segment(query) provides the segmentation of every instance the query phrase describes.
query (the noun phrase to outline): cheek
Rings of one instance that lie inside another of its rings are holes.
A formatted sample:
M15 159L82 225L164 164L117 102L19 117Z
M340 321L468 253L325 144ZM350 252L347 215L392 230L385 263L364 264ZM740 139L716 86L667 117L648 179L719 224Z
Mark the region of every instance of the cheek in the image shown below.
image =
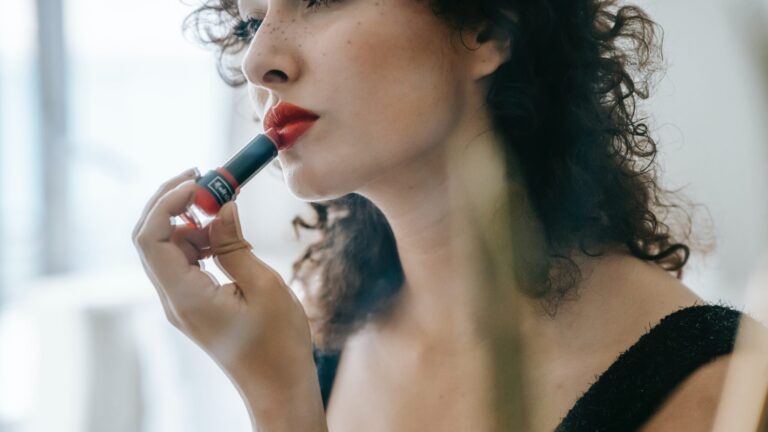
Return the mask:
M394 170L418 156L439 147L457 120L457 105L461 105L461 78L456 58L449 49L448 32L427 9L426 15L408 10L404 6L396 9L375 9L373 13L349 14L355 18L336 22L312 42L310 51L311 81L318 84L312 92L324 95L328 128L317 129L318 146L308 145L283 158L285 180L295 195L308 200L328 199L352 192L373 178Z
M333 53L333 74L336 91L346 104L342 107L345 125L373 151L397 152L404 156L400 149L415 151L441 135L453 119L453 114L459 101L460 78L455 58L447 48L447 31L431 16L409 15L403 16L383 17L356 25L356 31L348 33L340 45L344 47Z

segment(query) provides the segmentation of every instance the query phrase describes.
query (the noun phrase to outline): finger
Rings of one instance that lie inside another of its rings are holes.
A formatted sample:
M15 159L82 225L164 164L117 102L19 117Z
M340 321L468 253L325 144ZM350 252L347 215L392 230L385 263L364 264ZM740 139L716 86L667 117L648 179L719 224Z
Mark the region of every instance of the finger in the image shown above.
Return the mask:
M171 237L171 241L179 247L184 253L190 265L195 265L199 266L199 261L211 256L210 248L210 244L207 230L202 230L185 226L180 226L176 228Z
M137 222L132 231L132 239L135 245L138 246L138 235L143 226L148 213L160 197L177 186L184 181L193 178L197 178L200 174L197 168L192 168L187 170L163 183L155 193L149 200L143 209ZM173 315L174 315L169 303L166 295L161 289L157 289L161 302L168 318L172 322L174 322ZM153 285L157 288L158 282L147 263L143 253L139 247L139 253L142 264Z
M278 281L282 281L281 276L253 254L251 250L251 246L243 237L235 202L229 202L222 207L217 216L210 224L209 236L211 252L216 263L221 269L242 291L244 297L248 298L250 290L281 285Z
M151 244L161 242L168 242L172 235L176 226L171 223L171 218L179 215L184 212L193 201L197 186L193 180L188 180L183 182L173 189L161 196L150 210L146 218L143 226L139 233L139 237L146 243Z
M132 238L135 240L144 223L147 215L151 209L155 204L164 194L173 189L183 182L190 179L199 177L200 175L198 168L191 168L163 183L155 193L149 200L143 209L139 218L132 232Z
M164 291L160 282L157 278L148 262L142 257L142 265L151 282L157 293L168 321L176 327L178 324L178 318L173 307Z
M150 211L144 224L138 235L138 241L148 265L162 288L168 292L179 284L179 280L188 275L189 271L200 270L195 266L190 266L187 256L178 245L170 241L173 234L177 227L171 224L171 218L183 212L192 201L195 193L196 184L190 180L181 184L161 197Z

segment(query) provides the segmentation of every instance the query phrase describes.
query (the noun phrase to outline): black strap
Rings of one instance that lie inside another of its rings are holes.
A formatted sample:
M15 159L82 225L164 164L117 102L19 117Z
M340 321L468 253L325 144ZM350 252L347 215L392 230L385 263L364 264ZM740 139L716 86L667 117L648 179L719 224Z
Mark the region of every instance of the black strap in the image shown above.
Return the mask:
M669 394L696 369L722 355L732 352L741 315L739 311L721 305L697 305L683 308L666 316L617 359L587 390L562 420L555 432L598 431L620 431L635 430L644 424L662 404Z
M326 409L339 361L341 352L342 351L321 351L313 347L313 355L317 370L320 386L323 405Z

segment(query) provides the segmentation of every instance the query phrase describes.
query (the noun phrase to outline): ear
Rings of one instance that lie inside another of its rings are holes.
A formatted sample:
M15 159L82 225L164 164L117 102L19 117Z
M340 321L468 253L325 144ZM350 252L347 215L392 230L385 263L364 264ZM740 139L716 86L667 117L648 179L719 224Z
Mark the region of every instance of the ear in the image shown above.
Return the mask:
M479 80L492 74L503 64L510 60L512 45L512 37L509 30L501 29L495 27L491 24L487 24L482 26L479 30L472 31L467 33L464 40L467 41L467 45L470 49L468 53L470 57L470 74L473 79Z

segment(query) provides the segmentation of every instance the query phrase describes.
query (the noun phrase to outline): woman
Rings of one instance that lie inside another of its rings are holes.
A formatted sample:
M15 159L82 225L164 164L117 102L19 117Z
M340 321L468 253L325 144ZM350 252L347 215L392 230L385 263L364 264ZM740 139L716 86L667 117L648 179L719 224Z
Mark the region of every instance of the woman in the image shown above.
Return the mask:
M655 143L635 109L636 98L647 98L645 84L657 53L654 24L639 8L595 0L419 1L409 0L222 0L205 3L187 21L204 41L218 46L221 60L244 51L240 69L220 63L220 72L230 85L247 85L260 116L279 102L300 105L318 116L312 127L278 157L286 183L295 196L310 203L319 215L316 223L295 219L294 224L323 234L296 263L294 276L305 283L313 331L301 304L277 273L252 254L241 233L235 205L227 204L207 231L171 226L169 219L183 211L193 195L194 170L169 180L149 202L134 231L134 240L170 321L198 343L221 365L243 396L255 426L274 430L331 431L481 431L493 426L488 395L493 381L487 367L487 343L474 318L477 287L467 282L465 260L455 246L465 241L469 202L456 198L456 171L446 165L451 154L496 154L503 159L511 206L527 215L509 227L513 240L530 248L514 256L525 296L516 315L536 340L526 351L527 430L707 430L711 426L740 313L728 307L707 304L680 281L690 248L657 214L677 207L667 205L654 173ZM212 256L235 283L220 286L198 268L198 260Z

